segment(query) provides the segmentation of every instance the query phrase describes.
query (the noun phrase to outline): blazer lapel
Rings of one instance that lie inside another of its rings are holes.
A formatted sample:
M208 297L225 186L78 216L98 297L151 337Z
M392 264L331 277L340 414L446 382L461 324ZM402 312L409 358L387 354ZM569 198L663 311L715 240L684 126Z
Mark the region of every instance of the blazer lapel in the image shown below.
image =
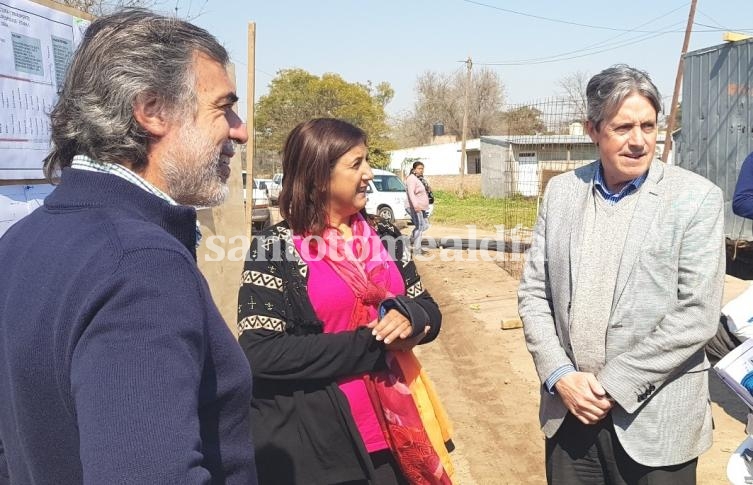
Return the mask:
M570 269L570 293L569 298L572 299L572 291L577 283L580 254L582 235L582 227L583 217L586 210L589 199L589 193L593 188L593 178L595 171L599 166L599 160L586 167L589 169L583 173L583 178L578 178L578 184L576 188L573 192L573 197L570 207L573 207L570 229L569 255Z
M648 176L640 191L628 230L618 271L612 306L612 315L617 305L639 256L646 236L656 215L660 200L661 188L658 183L663 176L664 168L661 162L654 160L650 168Z

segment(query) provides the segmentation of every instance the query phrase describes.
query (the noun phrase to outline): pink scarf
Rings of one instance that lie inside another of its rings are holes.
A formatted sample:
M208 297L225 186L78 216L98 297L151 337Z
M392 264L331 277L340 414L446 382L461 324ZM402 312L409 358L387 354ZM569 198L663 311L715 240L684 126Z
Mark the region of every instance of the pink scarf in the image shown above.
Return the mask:
M387 370L364 375L364 381L386 440L390 447L406 478L414 485L448 485L451 481L429 439L397 358L391 351L386 356ZM329 227L322 233L326 248L324 259L353 291L356 299L350 321L350 330L368 324L369 307L376 308L386 298L394 296L388 290L389 269L380 264L367 274L364 262L381 256L382 245L377 235L361 215L357 214L350 220L353 234L353 250L335 228Z

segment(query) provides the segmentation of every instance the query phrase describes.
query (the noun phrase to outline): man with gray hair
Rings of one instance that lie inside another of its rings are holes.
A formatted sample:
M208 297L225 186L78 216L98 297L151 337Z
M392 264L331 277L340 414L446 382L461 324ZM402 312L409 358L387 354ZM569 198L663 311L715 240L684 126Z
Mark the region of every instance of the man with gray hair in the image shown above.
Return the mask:
M211 34L189 23L136 9L102 17L91 24L70 66L58 101L51 114L52 149L44 164L46 175L60 183L40 208L10 228L0 240L0 420L0 484L255 484L256 474L250 428L251 375L248 362L214 304L207 284L196 265L197 230L195 205L215 206L225 199L234 143L246 143L246 126L232 109L238 97L227 71L228 53Z
M598 161L553 178L546 189L519 288L519 307L527 344L541 381L540 419L546 438L546 475L549 484L696 484L697 457L711 446L711 413L704 346L717 330L724 275L723 203L721 190L704 178L655 159L661 97L646 73L621 64L604 70L591 79L587 87L588 116L587 129L600 154Z

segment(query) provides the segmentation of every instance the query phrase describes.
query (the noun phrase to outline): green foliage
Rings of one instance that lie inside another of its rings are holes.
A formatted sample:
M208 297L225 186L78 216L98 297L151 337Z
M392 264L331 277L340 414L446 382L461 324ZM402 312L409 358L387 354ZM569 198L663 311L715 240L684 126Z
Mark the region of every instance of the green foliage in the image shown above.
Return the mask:
M535 107L523 105L505 112L504 117L506 128L504 133L508 135L531 135L546 133L546 126L542 118L542 112Z
M451 192L443 191L434 191L435 201L434 209L430 221L439 224L460 226L468 224L474 224L480 229L494 230L495 226L503 225L507 228L513 228L519 224L527 228L533 227L536 219L537 203L535 197L525 197L518 195L506 198L487 198L480 195L467 195L462 198Z
M255 107L256 142L259 149L281 152L286 138L291 130L299 123L316 117L331 117L341 119L356 125L367 133L370 149L369 155L372 165L380 168L389 165L389 156L387 152L394 147L388 137L389 128L386 121L385 106L394 96L394 91L386 81L373 86L371 84L349 83L337 74L327 73L320 77L309 73L302 69L287 69L279 71L277 75L271 82L268 94L261 97Z

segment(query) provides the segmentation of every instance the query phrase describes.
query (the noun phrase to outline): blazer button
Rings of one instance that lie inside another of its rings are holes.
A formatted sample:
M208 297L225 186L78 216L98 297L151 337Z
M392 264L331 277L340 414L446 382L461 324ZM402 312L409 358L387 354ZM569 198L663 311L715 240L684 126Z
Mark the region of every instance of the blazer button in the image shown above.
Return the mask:
M655 386L652 384L650 384L648 389L650 393L655 391Z

